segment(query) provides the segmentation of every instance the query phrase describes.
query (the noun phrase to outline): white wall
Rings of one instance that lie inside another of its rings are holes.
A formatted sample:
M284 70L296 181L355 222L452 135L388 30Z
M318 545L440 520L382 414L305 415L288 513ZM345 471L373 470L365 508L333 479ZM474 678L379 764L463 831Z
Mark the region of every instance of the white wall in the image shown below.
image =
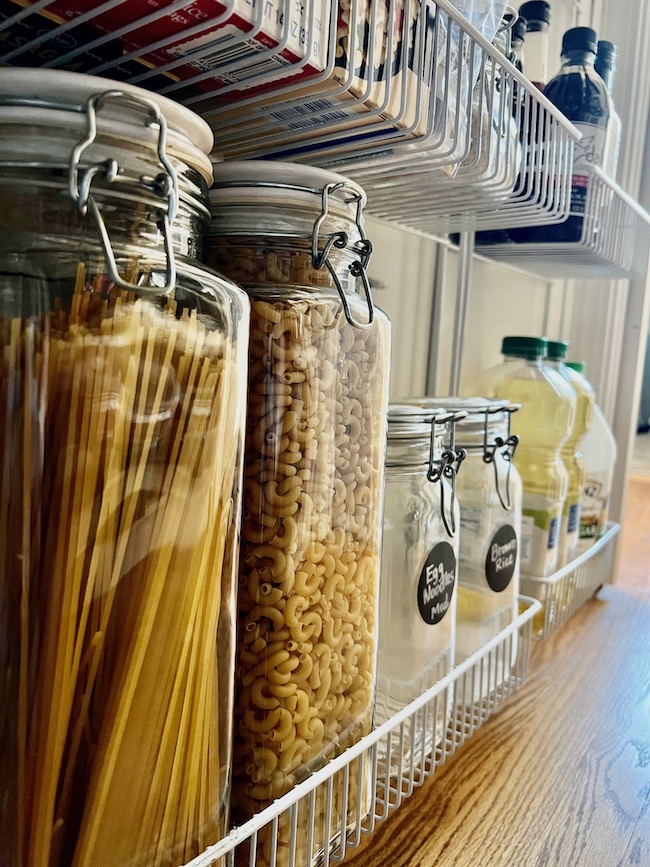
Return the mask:
M520 334L541 335L544 330L544 316L546 301L546 285L543 280L531 278L482 259L474 259L472 270L461 369L461 389L469 388L481 372L501 361L500 349L502 337L507 334ZM446 278L441 288L446 327L443 341L441 342L436 390L442 394L448 393L452 352L453 318L456 304L458 253L451 249L448 254L448 265Z
M373 219L367 219L366 230L374 248L369 267L369 276L375 302L390 318L392 326L391 380L390 387L391 399L425 394L428 353L432 312L435 267L438 245L432 240L407 232Z

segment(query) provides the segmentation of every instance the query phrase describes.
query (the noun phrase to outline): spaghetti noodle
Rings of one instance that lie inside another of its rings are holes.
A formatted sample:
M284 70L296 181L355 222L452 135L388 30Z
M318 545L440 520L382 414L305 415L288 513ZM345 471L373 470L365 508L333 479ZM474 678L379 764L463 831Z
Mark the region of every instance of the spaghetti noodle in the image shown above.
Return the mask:
M118 867L161 867L189 860L226 833L231 684L219 684L229 666L219 656L220 621L230 618L236 535L241 391L234 347L225 333L207 328L205 318L169 299L151 302L89 278L80 263L69 310L58 302L42 316L0 317L0 399L2 407L0 497L0 851L15 867Z

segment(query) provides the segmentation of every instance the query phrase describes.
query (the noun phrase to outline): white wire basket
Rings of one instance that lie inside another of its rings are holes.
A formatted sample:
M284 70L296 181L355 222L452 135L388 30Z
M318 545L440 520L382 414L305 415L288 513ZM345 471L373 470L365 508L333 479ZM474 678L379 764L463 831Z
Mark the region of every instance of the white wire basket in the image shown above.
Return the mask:
M549 278L572 278L589 279L641 277L646 273L650 244L650 215L599 169L595 168L589 178L581 236L575 241L545 243L527 242L480 246L480 252L487 257L517 266Z
M540 611L540 602L520 596L520 613L515 621L412 703L257 815L189 863L186 867L240 867L313 867L342 861L348 850L358 846L362 838L390 815L520 687L527 677L530 656L533 617ZM480 697L476 698L478 684L485 686Z
M609 522L605 533L593 546L573 561L546 579L521 576L520 581L522 591L541 602L541 609L533 619L533 632L536 638L546 639L561 626L606 583L611 583L616 561L617 546L620 527L617 523Z
M448 0L203 0L162 2L155 0L0 0L0 59L3 63L77 70L125 81L158 91L193 108L213 125L217 158L268 157L331 167L362 183L369 193L369 212L427 233L562 220L568 211L573 145L580 134Z

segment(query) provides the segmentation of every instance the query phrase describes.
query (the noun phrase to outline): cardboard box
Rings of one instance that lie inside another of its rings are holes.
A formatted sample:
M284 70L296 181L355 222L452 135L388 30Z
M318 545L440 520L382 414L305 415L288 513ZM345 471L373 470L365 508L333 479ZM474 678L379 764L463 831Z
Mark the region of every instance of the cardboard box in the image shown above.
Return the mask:
M185 9L165 12L172 0L126 0L118 5L93 17L89 23L93 29L103 33L112 33L127 25L140 21L146 22L119 36L119 43L126 52L142 50L141 59L155 69L180 60L186 61L172 67L169 71L176 80L189 83L201 76L193 85L201 91L216 92L230 84L240 82L245 86L246 81L261 72L269 72L275 81L285 77L287 68L308 56L307 62L295 75L300 78L307 78L323 70L327 53L327 39L331 0L314 0L316 5L312 38L306 46L307 30L310 19L309 6L302 0L291 0L289 22L285 25L284 0L236 0L233 9L220 0L194 0ZM49 11L66 19L87 13L97 6L96 0L56 0L47 7ZM243 69L220 71L220 67L231 61L242 62ZM163 40L171 40L168 44L150 51L147 47ZM286 26L288 31L286 46L275 52L285 36ZM151 21L145 19L157 12L162 13ZM262 17L261 27L256 28L260 13ZM149 88L149 79L143 82Z
M38 67L69 52L87 45L98 36L97 31L85 24L74 28L63 34L57 34L58 29L66 21L48 7L6 27L0 33L3 55L7 55L13 50L24 46L48 33L52 33L52 37L33 48L29 48L10 61L13 66ZM89 51L84 50L59 67L68 71L87 72L106 62L116 62L111 68L110 77L123 82L150 71L151 67L139 59L123 61L123 48L114 40ZM28 0L0 0L0 21L6 21L18 12L33 4ZM172 80L169 76L157 75L150 80L153 89L167 87Z
M320 152L327 147L327 165L342 167L366 158L367 145L382 147L384 158L395 155L395 146L418 148L418 142L431 124L441 139L451 142L453 135L444 133L446 120L441 114L447 72L442 65L434 72L434 63L445 64L446 29L435 26L436 7L428 0L411 3L409 21L405 20L405 0L396 0L394 18L388 22L390 8L388 0L358 0L354 31L350 31L351 0L340 0L335 65L328 80L313 80L276 100L271 93L265 100L227 107L220 100L200 106L215 130L215 152L226 157L263 155L266 148L274 155L294 159L325 161ZM340 137L340 142L332 141L323 146L321 142L323 134ZM419 50L425 28L424 51ZM404 135L395 137L393 131L401 131ZM439 45L433 46L437 31ZM464 111L461 122L467 123ZM349 153L351 142L355 153Z

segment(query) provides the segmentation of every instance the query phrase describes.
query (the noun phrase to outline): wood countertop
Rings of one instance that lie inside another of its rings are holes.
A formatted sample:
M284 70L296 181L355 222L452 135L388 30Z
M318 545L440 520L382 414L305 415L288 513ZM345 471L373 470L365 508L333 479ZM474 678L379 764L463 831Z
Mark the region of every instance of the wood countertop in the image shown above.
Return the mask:
M528 681L420 790L344 860L347 867L587 867L650 867L650 586L606 586L547 641L534 646Z

